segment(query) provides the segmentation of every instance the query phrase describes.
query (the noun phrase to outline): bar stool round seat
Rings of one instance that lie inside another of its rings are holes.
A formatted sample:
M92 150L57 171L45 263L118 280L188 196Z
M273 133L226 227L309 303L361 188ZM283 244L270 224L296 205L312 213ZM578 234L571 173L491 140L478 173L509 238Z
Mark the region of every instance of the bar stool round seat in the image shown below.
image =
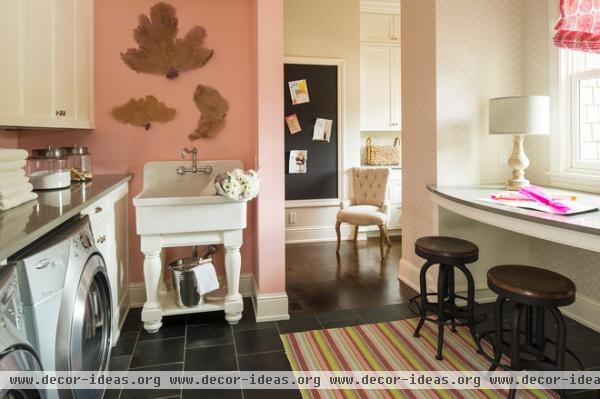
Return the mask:
M421 329L427 320L438 325L438 341L436 359L442 360L444 329L448 323L454 333L457 326L467 326L475 344L480 345L474 326L485 319L485 314L479 304L474 301L475 286L473 277L466 265L476 262L479 257L479 248L473 243L459 238L439 236L420 237L415 243L415 253L426 260L420 271L420 294L410 299L410 308L421 317L412 335L419 338ZM438 271L437 292L427 292L427 271L435 264L439 265ZM455 287L455 269L459 270L465 277L467 284L466 296L457 294ZM481 310L481 317L475 318L475 307ZM460 305L456 303L456 299L465 301L467 305ZM429 300L435 298L434 302ZM478 345L478 350L482 349Z
M420 237L415 243L415 253L421 257L435 263L449 264L453 264L457 263L466 264L472 263L478 260L479 254L479 250L476 245L468 241L459 238L440 236Z
M489 288L497 294L514 301L528 305L541 305L561 307L572 304L576 298L576 287L573 281L562 275L549 270L531 266L513 265L503 265L494 267L488 271L487 276Z
M576 287L572 280L560 274L539 267L520 265L501 265L489 269L487 276L488 287L497 294L494 315L494 329L480 334L480 339L490 340L494 348L493 358L484 353L492 362L490 370L500 367L514 371L523 370L565 371L565 357L569 354L578 364L581 370L585 369L580 359L566 347L567 335L567 326L559 307L572 304L576 298ZM510 324L507 329L504 320L504 305L507 301L513 304ZM548 334L545 321L547 312L553 317L555 322L553 329L554 334ZM516 390L512 385L507 398L512 399L516 394ZM508 354L509 364L501 364L502 354ZM547 344L554 345L554 353L547 350ZM561 398L567 398L564 390L558 390Z

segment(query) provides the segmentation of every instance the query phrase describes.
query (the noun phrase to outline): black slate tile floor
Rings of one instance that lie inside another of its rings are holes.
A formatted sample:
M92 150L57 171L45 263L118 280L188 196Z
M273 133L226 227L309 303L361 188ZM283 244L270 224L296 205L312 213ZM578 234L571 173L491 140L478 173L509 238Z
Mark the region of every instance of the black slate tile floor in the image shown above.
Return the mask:
M291 320L261 323L255 323L251 302L245 299L245 316L237 327L224 322L224 312L216 312L164 318L164 329L155 334L148 334L142 328L140 309L133 309L124 324L125 328L117 345L112 351L110 368L114 370L157 370L155 369L236 372L240 370L291 370L290 364L285 354L279 335L286 333L391 321L415 317L408 308L407 304L388 305L351 310L331 310L317 313L291 312ZM236 399L301 398L299 391L290 391L241 389L237 390L192 390L181 392L145 392L142 397L139 392L112 390L105 397L112 399L135 397L154 398L212 398ZM571 319L567 319L568 345L586 361L586 369L600 369L600 334ZM581 399L600 398L598 391L569 392L569 398ZM484 328L493 326L493 304L484 304L489 316ZM547 321L548 328L552 328L552 321Z

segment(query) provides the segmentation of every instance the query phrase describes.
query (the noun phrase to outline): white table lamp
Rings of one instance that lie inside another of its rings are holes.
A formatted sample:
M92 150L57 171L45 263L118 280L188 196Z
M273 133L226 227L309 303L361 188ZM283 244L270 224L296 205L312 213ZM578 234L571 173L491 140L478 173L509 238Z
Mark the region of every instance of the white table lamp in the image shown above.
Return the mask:
M525 170L529 165L529 161L523 149L524 135L549 135L549 97L545 96L519 96L489 99L489 134L514 134L513 151L507 165L512 169L512 178L506 182L506 190L518 190L522 187L529 185L529 181L525 178Z

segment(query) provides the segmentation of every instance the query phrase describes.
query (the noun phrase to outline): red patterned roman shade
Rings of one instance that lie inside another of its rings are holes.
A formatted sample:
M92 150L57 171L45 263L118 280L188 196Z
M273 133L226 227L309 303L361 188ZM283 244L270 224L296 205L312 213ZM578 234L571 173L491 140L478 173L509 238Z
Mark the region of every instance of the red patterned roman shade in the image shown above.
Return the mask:
M600 53L600 0L560 0L560 18L554 29L558 31L554 37L554 43L558 47L595 53Z

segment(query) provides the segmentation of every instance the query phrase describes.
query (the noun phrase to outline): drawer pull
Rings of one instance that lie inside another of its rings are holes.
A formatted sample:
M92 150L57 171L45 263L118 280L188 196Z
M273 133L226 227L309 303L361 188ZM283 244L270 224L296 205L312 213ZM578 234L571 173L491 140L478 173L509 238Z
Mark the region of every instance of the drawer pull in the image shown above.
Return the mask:
M95 213L99 213L103 211L103 208L100 206L96 206L95 209Z
M106 235L104 235L100 236L97 240L97 243L100 244L104 243L106 240Z

